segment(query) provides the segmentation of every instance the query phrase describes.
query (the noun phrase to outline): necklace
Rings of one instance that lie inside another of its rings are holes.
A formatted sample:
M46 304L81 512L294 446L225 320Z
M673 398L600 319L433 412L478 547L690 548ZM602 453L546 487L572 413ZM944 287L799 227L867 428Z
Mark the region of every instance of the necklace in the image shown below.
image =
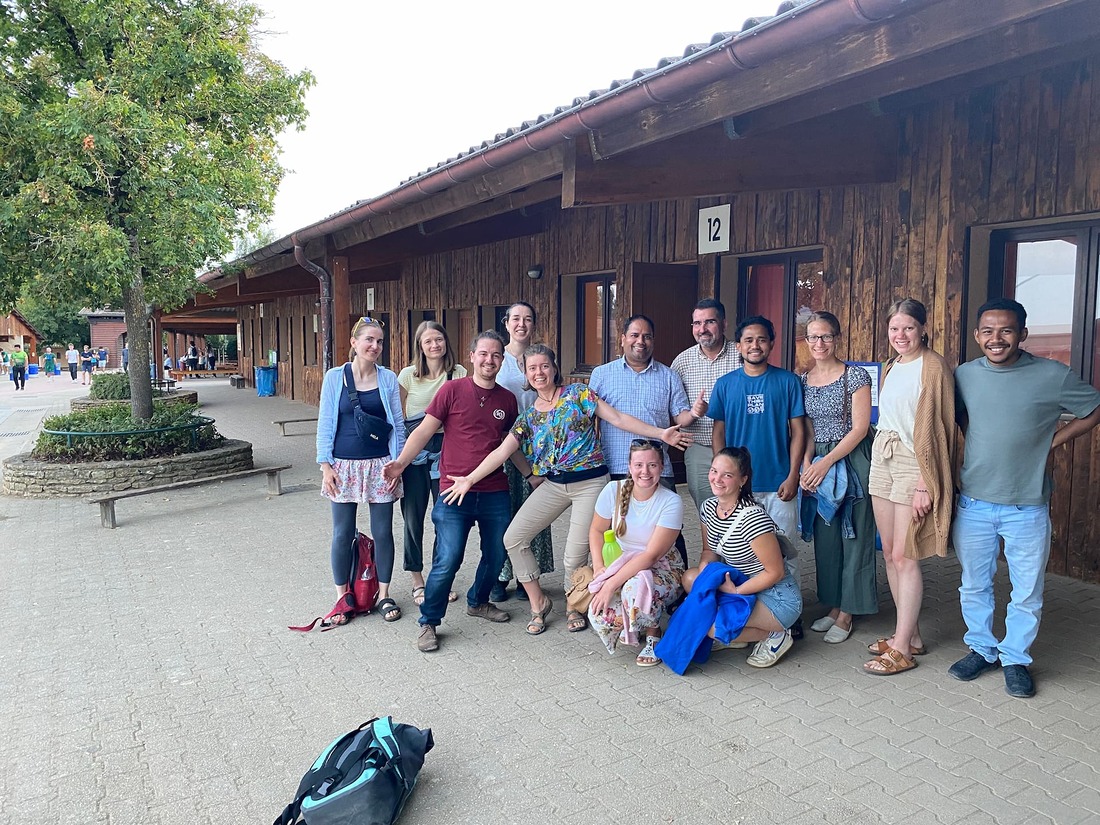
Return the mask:
M739 501L735 501L733 505L727 508L722 506L720 502L716 504L716 511L720 518L727 519L731 516L738 507Z

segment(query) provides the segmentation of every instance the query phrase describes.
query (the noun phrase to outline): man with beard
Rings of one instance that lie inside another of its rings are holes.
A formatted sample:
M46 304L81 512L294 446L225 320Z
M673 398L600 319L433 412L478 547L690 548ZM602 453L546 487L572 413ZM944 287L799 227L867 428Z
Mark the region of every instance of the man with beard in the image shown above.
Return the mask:
M1026 698L1035 695L1034 683L1029 671L1031 646L1037 636L1042 608L1045 571L1051 545L1049 506L1051 479L1046 470L1052 450L1090 431L1100 423L1100 393L1063 364L1019 349L1028 336L1025 307L1011 299L994 299L980 307L974 336L985 357L960 365L955 374L957 397L956 413L966 437L957 510L952 535L962 570L960 600L970 652L948 670L953 678L969 682L1000 663L1008 696ZM1004 637L998 641L993 631L994 579L1002 543L1013 591L1006 612ZM1069 413L1074 419L1056 431L1061 414Z
M693 408L678 374L653 359L654 322L645 315L634 315L626 320L621 338L622 357L593 370L589 385L598 397L616 409L660 429L666 429L674 423L682 427L695 423L706 411L705 401L697 400ZM600 442L613 480L626 479L629 472L630 443L636 436L601 419L600 426ZM664 464L660 481L661 485L675 492L673 468L668 454L664 452ZM676 544L686 567L688 563L686 546L681 532L677 537Z
M743 360L743 367L718 379L710 399L709 414L714 421L711 440L714 454L726 447L741 446L749 451L753 470L752 488L755 499L766 511L776 525L778 534L788 539L783 544L792 573L799 581L797 560L791 553L798 530L797 492L806 437L802 386L798 377L790 371L769 365L768 360L774 346L775 332L771 321L761 316L745 318L738 326L735 337L737 348ZM800 620L784 633L774 633L757 645L748 662L757 667L770 667L788 651L795 637L802 635Z
M383 475L393 484L439 428L445 426L440 463L440 495L431 511L437 541L431 570L426 580L416 647L423 653L439 649L436 629L444 618L452 585L463 560L467 539L476 522L480 531L482 556L467 596L467 615L495 622L507 622L511 616L491 603L489 596L505 557L503 537L511 519L509 487L502 467L496 469L472 487L460 503L447 504L443 495L453 484L451 477L470 475L508 434L518 414L516 397L495 381L504 359L504 341L496 331L484 331L472 342L470 352L472 371L468 377L445 382L426 409L423 423L411 432L399 457L385 466ZM532 472L519 452L512 458L525 478Z
M742 360L735 343L726 338L726 318L724 304L714 299L704 299L697 304L692 315L692 334L698 344L680 353L671 364L671 369L681 377L689 399L710 399L717 380L726 374L741 367ZM708 478L713 452L711 442L714 420L707 415L683 428L695 438L685 452L685 465L687 485L697 511L703 502L713 496Z

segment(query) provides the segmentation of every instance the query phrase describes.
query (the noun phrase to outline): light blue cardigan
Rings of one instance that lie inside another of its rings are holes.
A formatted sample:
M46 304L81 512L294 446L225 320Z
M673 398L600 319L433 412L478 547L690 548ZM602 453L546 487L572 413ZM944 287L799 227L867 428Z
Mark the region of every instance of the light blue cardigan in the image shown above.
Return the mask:
M326 371L321 390L316 442L317 464L330 463L335 459L332 453L338 420L340 397L346 393L344 381L344 365ZM391 461L396 459L403 449L406 437L397 375L392 371L380 365L377 368L380 397L389 422L393 427L388 444Z

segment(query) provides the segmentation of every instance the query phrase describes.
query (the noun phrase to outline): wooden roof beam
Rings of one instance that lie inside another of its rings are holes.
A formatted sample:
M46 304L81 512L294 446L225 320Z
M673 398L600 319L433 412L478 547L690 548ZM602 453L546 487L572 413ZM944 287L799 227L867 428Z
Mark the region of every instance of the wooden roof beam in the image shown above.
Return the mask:
M772 105L825 89L885 67L896 67L903 61L942 50L1060 9L1096 7L1090 0L1001 0L995 4L966 0L944 0L933 5L850 34L837 42L824 42L798 49L757 69L708 84L687 99L671 104L650 106L592 134L596 158L608 158ZM912 78L915 86L927 81L923 78Z
M528 157L521 163L516 163L454 186L428 198L384 216L374 216L352 228L333 234L334 247L340 250L448 215L506 194L561 175L566 146L558 144L548 149Z
M717 196L737 192L810 188L892 181L896 175L899 136L896 117L878 117L861 107L814 120L807 128L742 139L733 137L720 124L607 160L592 161L579 145L570 180L568 170L566 190L572 194L571 206L595 206L673 198Z

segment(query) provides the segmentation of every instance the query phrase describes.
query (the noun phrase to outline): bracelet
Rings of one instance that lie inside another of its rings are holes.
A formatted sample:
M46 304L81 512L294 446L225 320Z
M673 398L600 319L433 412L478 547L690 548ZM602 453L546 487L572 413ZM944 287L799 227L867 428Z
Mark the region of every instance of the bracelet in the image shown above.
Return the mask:
M926 489L915 488L915 492L923 493L927 493L930 492Z

